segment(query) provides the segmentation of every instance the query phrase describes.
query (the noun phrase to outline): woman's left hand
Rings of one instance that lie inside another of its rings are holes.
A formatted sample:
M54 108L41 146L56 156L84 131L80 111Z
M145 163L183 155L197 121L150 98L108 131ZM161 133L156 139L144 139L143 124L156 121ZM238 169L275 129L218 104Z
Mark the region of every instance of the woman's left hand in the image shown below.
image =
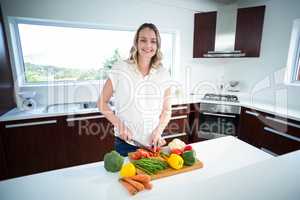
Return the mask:
M162 131L160 129L156 128L155 128L152 133L151 142L151 143L153 146L153 150L155 151L158 149L156 148L162 146L166 144L166 141L161 137Z

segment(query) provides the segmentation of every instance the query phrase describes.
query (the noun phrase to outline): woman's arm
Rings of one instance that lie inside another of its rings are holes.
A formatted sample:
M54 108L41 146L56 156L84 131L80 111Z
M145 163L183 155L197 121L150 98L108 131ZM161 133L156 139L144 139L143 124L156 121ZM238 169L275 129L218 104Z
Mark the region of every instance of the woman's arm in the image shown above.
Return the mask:
M110 98L112 97L113 91L112 81L109 78L105 83L105 84L98 100L97 105L101 113L118 129L120 133L120 135L123 140L128 140L129 142L132 138L132 134L131 132L125 125L113 112L108 105Z
M156 150L156 147L159 146L164 145L166 141L162 140L161 135L168 124L170 120L171 116L171 104L170 100L171 94L171 90L169 87L165 92L164 94L163 107L162 111L160 115L159 125L156 127L152 133L152 141L151 141L154 146L154 150Z

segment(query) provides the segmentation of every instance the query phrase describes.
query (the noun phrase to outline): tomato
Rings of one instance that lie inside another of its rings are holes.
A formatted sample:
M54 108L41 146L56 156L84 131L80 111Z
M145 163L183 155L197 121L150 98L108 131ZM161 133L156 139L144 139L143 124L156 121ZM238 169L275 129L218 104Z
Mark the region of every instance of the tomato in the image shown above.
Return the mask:
M140 152L137 151L131 154L131 159L136 160L142 159L140 158L142 157L140 153Z
M183 154L181 153L183 152L179 149L173 149L172 148L171 153L179 155Z
M183 151L188 151L192 150L192 146L191 145L187 145L185 146Z
M137 152L138 152L142 155L140 156L144 158L149 158L150 156L149 152L143 149L138 149Z

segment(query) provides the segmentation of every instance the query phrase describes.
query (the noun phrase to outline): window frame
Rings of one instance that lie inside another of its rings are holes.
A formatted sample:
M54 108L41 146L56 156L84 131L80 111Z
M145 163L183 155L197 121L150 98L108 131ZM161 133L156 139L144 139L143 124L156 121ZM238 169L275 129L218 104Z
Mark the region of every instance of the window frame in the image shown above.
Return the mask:
M63 81L51 81L34 83L26 82L25 73L25 67L24 63L23 54L19 31L18 24L22 24L37 25L48 26L67 27L72 28L95 29L107 30L116 31L131 31L135 32L137 27L123 26L115 26L104 24L83 23L79 22L61 21L44 19L26 18L8 16L8 21L10 33L12 44L13 57L15 65L16 77L20 87L44 86L75 85L79 85L95 83L103 82L103 80L89 80L75 81L71 80ZM176 31L168 30L160 30L160 34L172 34L172 53L171 64L170 68L172 77L174 76L175 62L176 64L175 57L176 39L176 35L177 35Z
M293 25L291 36L287 62L287 67L285 79L285 83L288 85L295 86L300 86L300 18L294 20Z

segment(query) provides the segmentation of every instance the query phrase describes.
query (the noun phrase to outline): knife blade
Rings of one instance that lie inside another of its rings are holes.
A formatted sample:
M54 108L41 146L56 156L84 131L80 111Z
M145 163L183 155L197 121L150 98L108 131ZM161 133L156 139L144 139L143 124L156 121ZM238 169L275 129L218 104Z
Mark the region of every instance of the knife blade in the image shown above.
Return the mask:
M133 139L131 140L134 144L135 145L140 148L144 149L153 153L155 153L153 149L152 150L151 146L148 146L144 145L141 143Z

